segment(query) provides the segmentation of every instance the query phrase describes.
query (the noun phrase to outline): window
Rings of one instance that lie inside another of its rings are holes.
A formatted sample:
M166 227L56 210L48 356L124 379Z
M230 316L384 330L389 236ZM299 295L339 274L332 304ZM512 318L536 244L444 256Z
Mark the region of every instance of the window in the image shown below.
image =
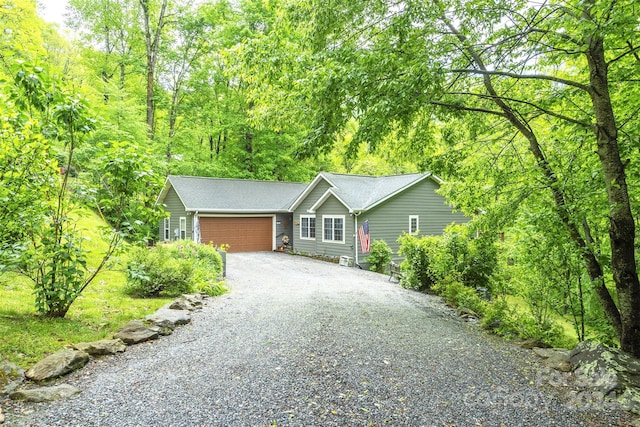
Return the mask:
M163 230L164 228L163 236L163 240L168 241L171 239L170 217L166 217L165 219L164 217Z
M344 216L323 216L323 241L336 242L344 243Z
M300 235L301 239L308 239L313 240L316 236L316 227L315 223L316 221L315 216L301 216L300 221Z
M419 229L419 216L415 215L411 215L410 217L409 215L409 233L412 234L417 234Z
M186 239L186 226L187 222L186 221L186 217L180 217L179 227L179 235L180 239Z

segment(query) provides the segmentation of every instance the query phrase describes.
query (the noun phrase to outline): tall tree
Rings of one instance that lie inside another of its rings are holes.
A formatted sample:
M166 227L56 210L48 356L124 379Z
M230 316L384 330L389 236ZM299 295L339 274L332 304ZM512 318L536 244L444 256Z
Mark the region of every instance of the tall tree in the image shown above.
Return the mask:
M142 46L142 42L138 28L140 9L132 0L106 0L98 2L90 0L69 0L70 16L67 23L72 28L86 41L88 47L85 53L89 58L93 68L107 88L112 84L121 90L125 89L127 76L134 73L144 63L139 56L139 50ZM109 91L105 89L104 98L105 102L109 101L110 95Z
M146 121L148 126L150 139L154 139L155 115L155 103L154 92L156 80L156 66L157 66L162 34L166 24L168 0L161 0L159 5L153 3L157 3L149 0L139 0L142 13L142 18L146 51Z

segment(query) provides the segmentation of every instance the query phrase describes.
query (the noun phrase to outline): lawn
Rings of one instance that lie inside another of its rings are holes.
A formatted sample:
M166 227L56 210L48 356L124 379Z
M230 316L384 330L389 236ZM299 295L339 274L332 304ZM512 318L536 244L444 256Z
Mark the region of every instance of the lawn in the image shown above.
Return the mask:
M130 320L145 317L170 300L165 298L143 299L134 299L124 293L125 280L122 264L116 261L108 270L103 271L75 302L64 319L49 319L38 316L35 311L32 282L27 278L10 273L0 276L0 359L7 359L26 370L44 356L58 350L68 344L110 338L119 327ZM87 210L80 210L79 228L87 240L86 247L90 252L89 265L97 265L99 257L106 246L100 235L100 229L104 224L98 215Z

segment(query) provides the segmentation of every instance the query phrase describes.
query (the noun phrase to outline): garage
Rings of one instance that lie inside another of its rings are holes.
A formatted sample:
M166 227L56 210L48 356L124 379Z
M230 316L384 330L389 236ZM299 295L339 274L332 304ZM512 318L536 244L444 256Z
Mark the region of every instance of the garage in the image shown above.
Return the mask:
M229 244L229 252L245 252L268 251L273 250L273 217L200 217L199 219L201 238L201 243L211 243L218 245Z

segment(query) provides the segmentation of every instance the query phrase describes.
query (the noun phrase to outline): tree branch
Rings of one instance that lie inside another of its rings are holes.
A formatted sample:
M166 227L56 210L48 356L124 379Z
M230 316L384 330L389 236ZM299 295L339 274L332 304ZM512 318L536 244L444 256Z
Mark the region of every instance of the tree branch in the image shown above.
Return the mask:
M544 80L559 83L586 91L586 92L590 92L591 88L587 85L570 80L560 78L543 74L521 74L503 71L494 71L475 69L453 69L449 72L456 73L478 74L486 76L497 76L508 77L517 79L521 79Z
M640 46L634 48L631 42L627 40L627 45L628 45L630 49L629 50L624 52L616 57L607 62L607 66L608 66L630 54L631 54L635 57L637 61L640 61L640 55L637 53L640 52Z
M591 123L582 121L541 107L535 103L527 101L520 99L516 99L508 97L498 96L501 99L512 102L527 105L532 107L542 113L568 122L574 124L593 130L594 128ZM470 92L452 92L453 95L474 96L479 98L492 100L497 97L483 94L476 93Z
M439 101L429 101L428 100L429 104L443 107L453 109L459 111L477 112L494 115L506 118L506 115L501 111L493 110L477 107L470 107L463 105L456 104Z

